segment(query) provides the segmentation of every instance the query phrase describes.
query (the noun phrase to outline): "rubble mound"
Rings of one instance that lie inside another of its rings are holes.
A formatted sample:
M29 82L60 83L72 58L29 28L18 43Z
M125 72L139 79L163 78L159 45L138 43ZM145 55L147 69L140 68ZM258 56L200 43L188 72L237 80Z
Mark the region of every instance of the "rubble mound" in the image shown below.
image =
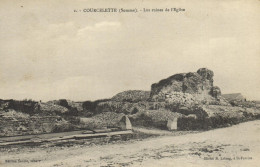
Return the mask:
M79 111L83 111L83 105L82 107L83 102L75 102L70 100L64 99L58 99L60 100L56 100L48 101L49 104L53 104L57 105L62 106L68 109L75 109Z
M166 125L169 119L172 119L182 117L182 114L176 112L172 112L168 110L162 109L158 109L160 110L143 110L133 115L131 115L130 119L133 125L136 126L153 127L162 129L166 129Z
M81 128L90 129L95 129L111 127L116 127L118 123L124 115L125 114L120 113L110 112L104 112L99 114L98 114L90 118L82 117L80 118Z
M134 90L129 90L127 91L126 91L119 93L114 96L113 96L111 100L119 102L134 102L145 101L149 99L150 95L150 91Z
M212 105L205 105L201 107L198 109L206 114L202 117L198 117L198 115L197 114L195 118L189 117L190 115L185 116L180 118L178 118L178 129L181 130L197 130L202 129L206 130L214 128L224 127L229 126L243 122L260 118L260 110L253 108L234 107L230 106Z
M48 103L39 103L38 108L38 110L45 112L54 113L58 113L63 114L69 112L69 110L65 107L55 104L51 102L46 102Z

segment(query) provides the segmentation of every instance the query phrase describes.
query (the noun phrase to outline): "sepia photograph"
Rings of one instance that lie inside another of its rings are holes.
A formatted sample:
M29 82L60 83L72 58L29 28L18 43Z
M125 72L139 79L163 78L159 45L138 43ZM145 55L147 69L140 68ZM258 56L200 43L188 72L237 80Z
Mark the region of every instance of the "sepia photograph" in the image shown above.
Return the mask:
M260 15L260 0L199 0L195 1L181 0L33 0L0 0L0 167L208 167L258 167L260 163Z

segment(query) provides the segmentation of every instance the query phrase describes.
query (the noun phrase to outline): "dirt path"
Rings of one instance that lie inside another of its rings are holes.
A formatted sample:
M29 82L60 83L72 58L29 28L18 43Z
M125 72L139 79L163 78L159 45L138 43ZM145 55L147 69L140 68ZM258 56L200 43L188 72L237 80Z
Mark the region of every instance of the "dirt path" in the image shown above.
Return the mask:
M155 138L146 139L142 141L138 141L119 144L113 144L88 147L75 145L77 146L66 148L50 148L26 150L20 150L16 152L0 152L0 166L38 166L36 167L45 166L92 166L158 166L211 166L259 166L260 162L260 120L240 124L227 128L218 129L200 133L183 135L184 136L162 136Z

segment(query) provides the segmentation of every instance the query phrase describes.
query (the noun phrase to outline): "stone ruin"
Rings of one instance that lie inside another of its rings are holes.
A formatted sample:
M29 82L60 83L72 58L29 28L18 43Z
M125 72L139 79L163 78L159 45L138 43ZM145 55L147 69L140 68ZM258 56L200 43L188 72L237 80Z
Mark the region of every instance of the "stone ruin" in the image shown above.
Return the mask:
M169 119L167 123L167 126L168 130L177 130L177 120L179 119L175 118L173 119Z
M118 124L120 129L123 130L132 130L132 126L131 122L127 116L125 114L121 119Z
M210 70L206 68L201 68L196 71L198 72L181 73L173 75L156 83L152 84L151 89L150 98L154 101L166 101L170 99L177 99L177 101L180 99L184 99L183 103L187 103L191 102L192 103L196 102L201 103L203 100L204 102L219 103L226 104L225 100L222 97L220 88L216 86L214 86L214 81L213 79L214 75L213 71Z

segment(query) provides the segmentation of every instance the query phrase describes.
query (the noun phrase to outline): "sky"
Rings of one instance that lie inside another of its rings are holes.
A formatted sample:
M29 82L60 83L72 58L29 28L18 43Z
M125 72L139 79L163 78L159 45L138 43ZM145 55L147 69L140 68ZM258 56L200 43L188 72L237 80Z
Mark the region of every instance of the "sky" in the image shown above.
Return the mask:
M0 99L31 99L38 100L69 99L77 101L102 99L111 97L117 93L127 90L150 90L151 84L177 73L194 72L200 68L205 67L214 71L214 84L220 87L223 93L242 93L247 99L260 100L260 2L256 0L229 0L225 1L207 0L196 1L177 0L173 2L169 0L159 1L151 0L135 1L121 1L117 0L107 1L76 0L72 1L66 0L0 0ZM97 13L73 12L76 10L90 8L108 8L106 7L131 9L136 8L141 10L145 8L153 9L158 8L183 8L186 12L161 12L113 13Z

